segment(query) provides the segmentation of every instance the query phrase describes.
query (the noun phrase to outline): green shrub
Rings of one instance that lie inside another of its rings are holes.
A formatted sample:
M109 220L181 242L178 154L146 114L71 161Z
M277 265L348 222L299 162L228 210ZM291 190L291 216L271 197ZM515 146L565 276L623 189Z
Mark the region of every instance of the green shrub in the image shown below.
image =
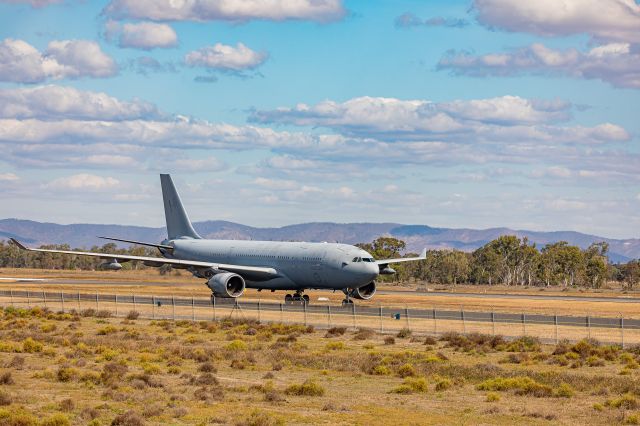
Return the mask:
M56 376L58 381L63 382L68 382L75 378L77 376L77 372L75 369L68 367L60 367L57 371Z
M391 372L390 368L384 365L380 364L380 365L375 366L372 371L373 374L376 375L389 375L392 373Z
M411 337L412 332L411 331L411 330L407 328L404 328L400 330L399 331L396 336L396 337L401 338L406 338Z
M489 402L496 402L500 400L501 399L500 394L499 394L495 392L489 392L486 397L486 401Z
M565 398L569 398L573 396L575 393L574 389L568 384L566 383L562 383L555 389L554 394L554 396L559 397Z
M552 396L553 390L550 386L539 383L529 377L523 376L518 376L520 377L506 378L500 377L486 380L475 387L479 390L498 391L514 390L516 394L523 395L530 395L538 397L543 397Z
M447 378L441 378L436 381L435 390L438 391L443 391L451 388L453 384L451 380Z
M40 426L70 426L71 423L67 416L61 413L57 413L41 421Z
M414 367L412 364L408 363L406 364L405 364L400 367L399 368L397 372L398 376L403 378L416 376L416 372Z
M613 408L634 409L638 408L639 405L638 402L634 396L630 394L625 394L618 398L614 399L606 400L605 405Z
M417 378L407 377L402 384L392 389L391 393L407 394L410 393L424 393L428 392L428 384L425 378L421 377Z
M640 424L640 416L637 414L631 414L624 419L624 424L629 424L636 425Z
M246 351L248 348L248 346L244 341L236 339L236 340L231 341L226 347L227 350L236 351Z
M112 325L108 325L98 330L97 334L100 335L106 335L113 334L117 332L117 328Z
M604 405L600 403L594 403L593 405L593 409L597 411L603 411L604 409Z
M43 344L34 340L30 337L28 337L22 341L22 348L23 352L30 353L42 352L43 346Z
M322 396L325 392L324 388L320 385L310 380L308 380L301 384L293 384L289 386L284 390L287 395L306 396Z
M325 349L328 350L341 350L345 348L345 344L343 342L339 341L333 341L335 342L330 342L326 344Z

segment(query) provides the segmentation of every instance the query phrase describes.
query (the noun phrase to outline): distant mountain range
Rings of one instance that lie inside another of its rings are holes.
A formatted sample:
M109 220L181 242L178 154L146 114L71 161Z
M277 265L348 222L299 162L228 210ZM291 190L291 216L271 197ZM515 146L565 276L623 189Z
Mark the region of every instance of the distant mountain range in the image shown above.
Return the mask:
M393 236L406 242L409 251L418 252L424 247L435 249L454 248L465 251L471 251L502 235L515 235L521 238L526 237L539 246L563 240L586 249L593 242L607 241L610 246L610 259L615 262L625 262L631 259L640 258L640 239L612 239L570 231L540 232L502 228L492 228L483 230L442 228L435 228L424 225L405 225L393 223L352 223L348 224L326 223L311 223L292 225L276 228L258 228L225 221L206 221L193 224L195 228L202 237L217 239L242 239L284 241L323 241L349 243L370 242L380 236ZM75 248L89 248L95 245L104 245L107 241L95 237L100 235L152 242L159 242L166 237L165 228L157 228L134 226L86 224L63 225L15 219L0 220L0 239L16 238L33 245L66 243Z

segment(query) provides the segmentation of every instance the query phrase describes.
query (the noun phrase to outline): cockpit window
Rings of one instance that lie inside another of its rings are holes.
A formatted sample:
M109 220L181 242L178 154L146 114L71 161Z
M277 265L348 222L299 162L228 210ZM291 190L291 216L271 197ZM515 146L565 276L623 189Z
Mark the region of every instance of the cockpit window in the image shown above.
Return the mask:
M372 258L363 258L361 259L365 262L374 262L374 259Z
M352 261L354 263L361 262L361 258L359 257L354 257Z

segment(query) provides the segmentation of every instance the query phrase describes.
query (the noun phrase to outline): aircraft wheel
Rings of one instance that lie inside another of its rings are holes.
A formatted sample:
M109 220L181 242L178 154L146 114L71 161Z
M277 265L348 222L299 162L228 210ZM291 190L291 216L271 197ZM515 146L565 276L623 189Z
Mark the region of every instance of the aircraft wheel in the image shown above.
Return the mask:
M285 294L285 304L291 304L293 301L293 296L291 294L287 294L286 296Z
M351 307L353 305L353 301L348 299L343 299L342 304L343 307Z
M302 296L303 302L308 305L310 301L310 297L306 294Z

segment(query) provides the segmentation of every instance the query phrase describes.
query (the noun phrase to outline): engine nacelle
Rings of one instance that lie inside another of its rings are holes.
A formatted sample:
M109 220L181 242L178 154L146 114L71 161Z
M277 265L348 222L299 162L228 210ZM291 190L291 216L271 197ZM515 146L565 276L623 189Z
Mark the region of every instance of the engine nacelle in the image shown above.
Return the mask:
M374 295L376 291L376 284L374 280L368 284L359 288L352 289L349 294L352 298L363 300L367 300L371 299Z
M229 298L236 298L242 295L245 289L245 280L240 275L233 273L227 272L214 275L213 277L208 280L207 285L212 290L214 297Z
M108 270L112 270L116 271L122 269L122 265L116 260L118 259L113 259L111 260L103 263L98 266L99 269Z

